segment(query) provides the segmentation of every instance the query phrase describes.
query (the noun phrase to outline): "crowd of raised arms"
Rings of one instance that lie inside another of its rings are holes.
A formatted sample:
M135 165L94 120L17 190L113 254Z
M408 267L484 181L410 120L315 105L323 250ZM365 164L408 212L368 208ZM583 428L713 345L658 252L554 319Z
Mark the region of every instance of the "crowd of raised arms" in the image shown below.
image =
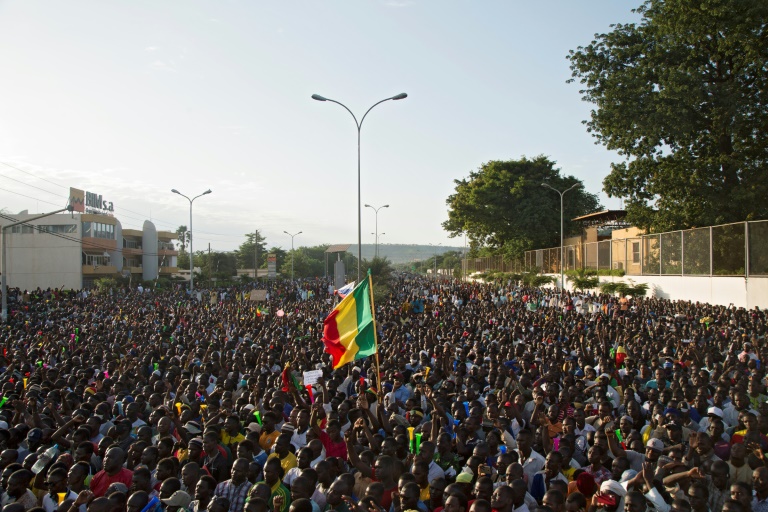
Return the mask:
M195 293L133 289L101 293L10 290L8 323L1 324L0 479L2 512L407 512L646 512L768 512L768 408L766 392L766 313L760 310L648 298L633 299L525 288L518 285L429 280L400 274L385 297L376 297L377 355L334 369L323 344L323 322L338 300L325 280L282 281ZM255 287L268 290L266 301L252 301L246 293Z

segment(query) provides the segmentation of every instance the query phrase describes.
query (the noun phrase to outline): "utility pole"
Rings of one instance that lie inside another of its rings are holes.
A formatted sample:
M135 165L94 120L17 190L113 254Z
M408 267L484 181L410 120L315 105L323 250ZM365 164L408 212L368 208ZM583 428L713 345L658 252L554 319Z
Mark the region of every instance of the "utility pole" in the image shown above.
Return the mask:
M258 234L258 230L255 230L254 237L254 280L257 281L258 273L257 275L258 269Z

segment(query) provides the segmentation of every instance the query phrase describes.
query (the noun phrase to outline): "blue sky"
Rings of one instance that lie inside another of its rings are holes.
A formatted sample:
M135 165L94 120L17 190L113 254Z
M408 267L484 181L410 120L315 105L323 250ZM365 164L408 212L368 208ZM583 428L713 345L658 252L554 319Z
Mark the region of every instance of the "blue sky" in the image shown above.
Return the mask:
M342 0L333 1L139 0L69 0L65 2L10 0L0 2L0 163L0 177L0 206L12 211L43 212L65 206L69 185L101 194L111 200L124 227L138 228L147 217L168 231L188 222L188 202L169 192L173 187L192 197L211 187L213 193L194 202L195 249L231 250L243 242L243 234L260 228L269 244L290 248L289 232L303 231L295 245L357 242L356 130L350 115L339 106L311 100L313 92L341 101L359 116L378 100L406 91L408 99L383 103L371 111L362 128L362 203L391 206L378 214L382 243L463 245L463 240L449 239L439 224L447 218L445 201L457 180L489 160L548 154L566 173L577 176L611 208L620 204L601 193L601 182L618 156L595 144L582 124L591 107L580 99L578 84L569 84L568 51L589 42L611 24L635 21L634 3L617 0L490 1ZM363 209L363 243L373 243L374 213Z

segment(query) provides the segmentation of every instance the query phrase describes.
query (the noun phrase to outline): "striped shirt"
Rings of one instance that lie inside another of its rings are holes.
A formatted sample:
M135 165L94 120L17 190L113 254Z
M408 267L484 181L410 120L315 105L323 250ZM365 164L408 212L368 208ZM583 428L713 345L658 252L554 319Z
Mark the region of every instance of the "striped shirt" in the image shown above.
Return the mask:
M231 480L226 480L226 481L219 483L215 489L214 496L226 498L229 500L230 504L229 512L243 512L248 493L252 485L247 479L239 485L235 485Z

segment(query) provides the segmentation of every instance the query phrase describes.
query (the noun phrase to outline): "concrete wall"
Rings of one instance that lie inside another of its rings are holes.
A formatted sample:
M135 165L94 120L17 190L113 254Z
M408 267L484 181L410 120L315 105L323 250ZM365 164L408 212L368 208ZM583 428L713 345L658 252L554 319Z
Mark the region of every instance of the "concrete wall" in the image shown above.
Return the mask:
M53 215L34 222L35 225L61 225L76 224L76 231L72 233L51 234L37 231L25 234L12 234L9 229L6 235L7 285L25 290L54 288L80 289L82 285L81 224L80 215ZM15 219L22 220L35 215L11 215ZM0 224L9 224L13 222L2 219Z
M750 278L717 276L629 276L621 277L601 276L599 281L604 282L648 283L649 287L648 296L674 300L696 301L722 305L728 305L732 303L738 307L752 308L757 307L768 308L768 277L754 277ZM571 289L570 285L566 276L566 288Z

